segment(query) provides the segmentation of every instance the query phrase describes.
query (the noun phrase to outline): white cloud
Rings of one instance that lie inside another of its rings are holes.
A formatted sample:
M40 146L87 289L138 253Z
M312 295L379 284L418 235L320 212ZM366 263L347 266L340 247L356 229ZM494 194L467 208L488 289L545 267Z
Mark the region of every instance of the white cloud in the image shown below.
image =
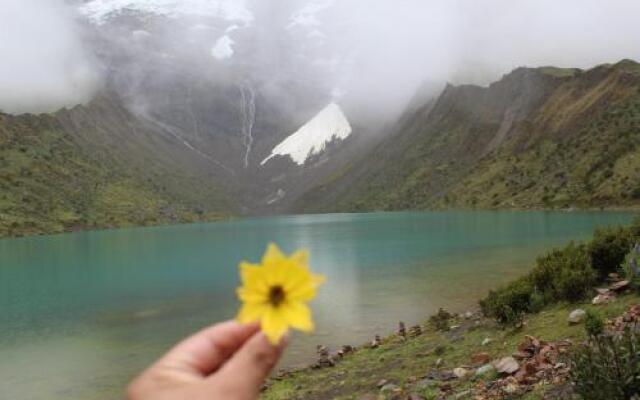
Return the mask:
M2 11L0 15L0 52L2 59L0 63L0 110L13 113L53 111L64 106L71 106L89 100L97 83L97 76L93 65L85 53L74 26L73 16L60 1L50 0L2 0Z

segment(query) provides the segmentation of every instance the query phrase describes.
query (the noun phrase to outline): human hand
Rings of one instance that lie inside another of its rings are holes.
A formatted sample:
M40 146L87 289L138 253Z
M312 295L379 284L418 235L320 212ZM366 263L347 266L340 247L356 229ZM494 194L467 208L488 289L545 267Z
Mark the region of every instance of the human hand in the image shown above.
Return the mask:
M286 345L286 339L277 346L273 346L259 329L259 324L242 325L234 321L228 321L203 330L178 344L131 383L127 391L128 400L254 400L258 398L262 386L267 376L280 357Z

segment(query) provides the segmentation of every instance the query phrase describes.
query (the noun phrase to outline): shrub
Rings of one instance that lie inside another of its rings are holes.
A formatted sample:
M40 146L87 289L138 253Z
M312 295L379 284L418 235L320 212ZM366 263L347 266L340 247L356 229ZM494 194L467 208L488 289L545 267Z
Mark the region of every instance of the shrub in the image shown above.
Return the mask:
M520 323L525 313L537 312L547 305L560 301L576 301L584 298L597 283L603 281L610 273L618 271L631 247L640 237L640 219L637 219L630 227L602 229L596 230L593 240L587 244L579 244L571 243L562 249L555 249L537 259L537 265L529 274L495 290L489 292L488 296L480 301L481 308L485 315L505 325L512 325ZM640 247L638 253L638 263L640 263ZM640 279L637 286L640 287Z
M640 338L630 330L626 330L622 336L610 336L604 335L594 336L589 343L578 348L571 354L571 378L574 383L576 392L585 400L626 400L640 392Z
M586 333L588 337L593 338L599 336L603 333L604 329L604 320L602 316L598 311L594 310L587 310L584 325Z
M441 307L436 314L432 315L429 319L430 324L438 331L449 331L449 321L453 316L448 312Z
M538 290L544 293L550 302L562 300L576 301L584 297L587 292L591 289L596 282L596 275L590 266L588 254L584 245L578 245L571 243L563 249L555 249L537 260L537 266L530 274L532 285Z
M495 291L490 291L489 295L484 299L479 302L482 310L485 315L492 317L501 324L506 325L517 325L522 321L523 314L531 310L531 301L534 290L528 277L523 277Z
M599 279L605 279L609 273L616 272L624 260L632 245L634 240L633 235L633 228L629 229L621 228L608 228L606 229L599 229L595 231L593 239L588 246L588 251L592 267L598 274Z
M629 281L632 288L639 290L640 288L640 244L636 244L632 250L627 255L623 263L620 268L622 275L625 279Z

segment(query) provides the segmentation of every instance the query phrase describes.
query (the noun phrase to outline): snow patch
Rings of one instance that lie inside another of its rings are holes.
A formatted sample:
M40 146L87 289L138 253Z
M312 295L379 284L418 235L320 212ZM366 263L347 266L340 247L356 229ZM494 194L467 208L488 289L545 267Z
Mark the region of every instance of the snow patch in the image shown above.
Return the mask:
M233 47L234 42L228 35L224 35L218 39L212 48L211 53L213 57L219 60L227 59L233 56L234 52Z
M247 7L246 0L90 0L79 7L80 13L84 15L94 23L103 24L110 18L127 11L131 11L161 15L171 17L177 17L183 15L192 15L222 18L229 21L238 21L247 25L253 21L254 17Z
M351 134L352 130L351 126L341 109L336 103L331 103L294 133L289 136L272 150L270 155L261 162L261 166L265 164L272 158L276 156L289 156L297 165L303 165L310 156L321 153L332 140L337 139L343 140Z

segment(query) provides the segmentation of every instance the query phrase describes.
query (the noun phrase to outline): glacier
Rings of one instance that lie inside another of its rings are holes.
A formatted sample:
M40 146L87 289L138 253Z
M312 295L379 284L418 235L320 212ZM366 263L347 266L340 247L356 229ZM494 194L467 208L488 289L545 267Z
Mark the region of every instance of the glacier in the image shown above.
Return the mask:
M260 165L265 165L269 160L276 156L289 156L297 165L303 165L310 156L321 153L332 140L337 139L345 140L352 132L352 127L344 114L338 104L332 102L304 125L271 150L271 154L262 161Z

